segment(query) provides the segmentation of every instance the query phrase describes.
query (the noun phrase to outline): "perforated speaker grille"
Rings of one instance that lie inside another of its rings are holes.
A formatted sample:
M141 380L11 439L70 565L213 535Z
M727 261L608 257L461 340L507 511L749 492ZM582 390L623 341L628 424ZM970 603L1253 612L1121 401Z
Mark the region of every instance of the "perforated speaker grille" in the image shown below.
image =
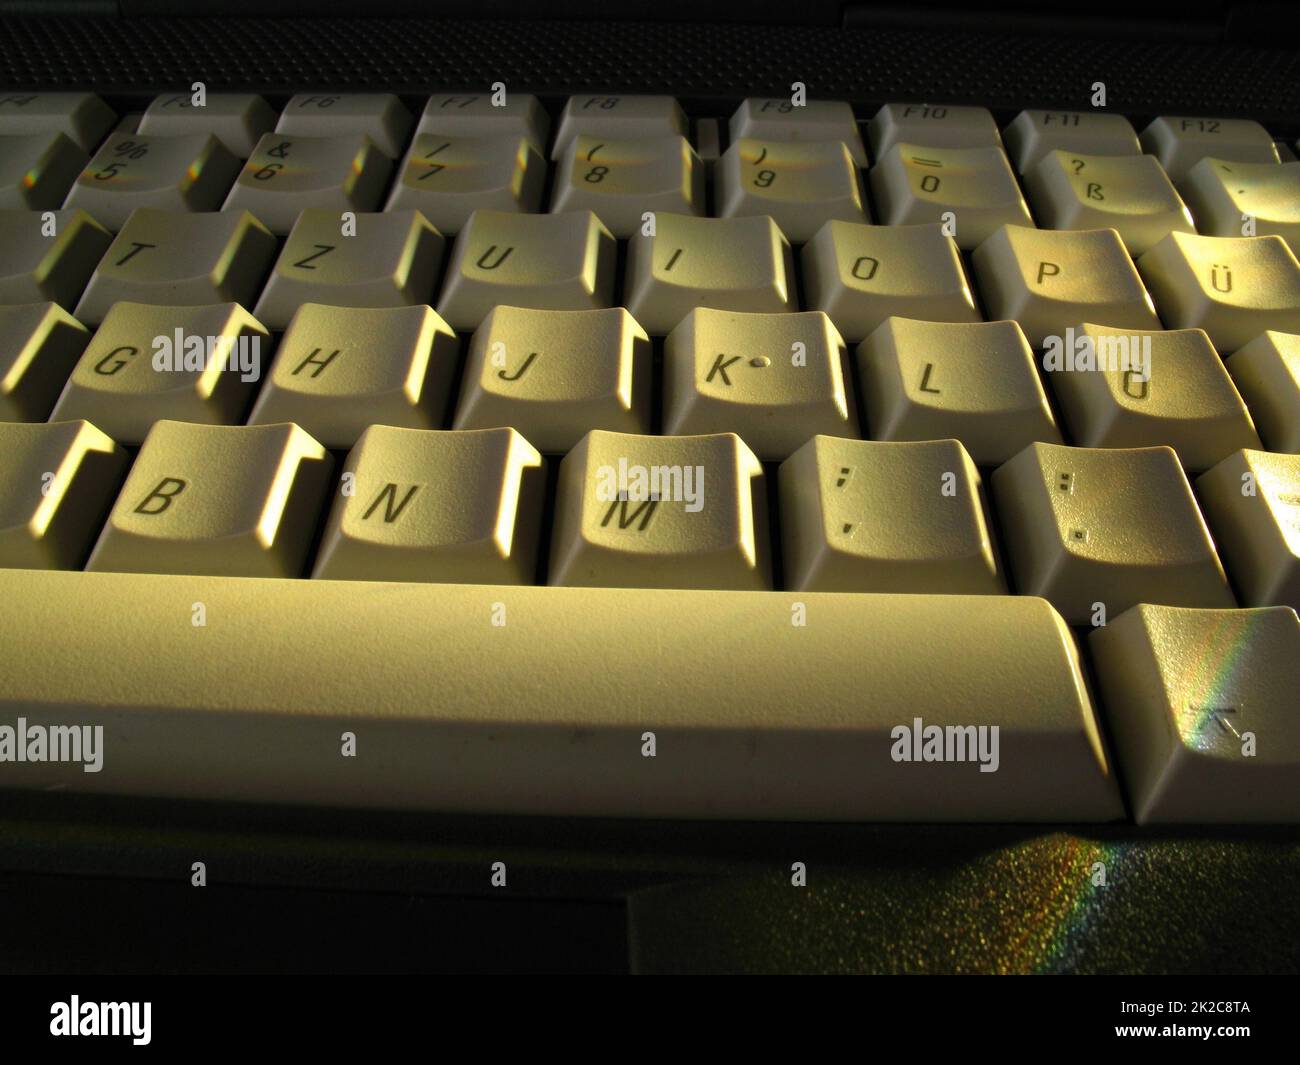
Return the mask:
M516 90L557 95L575 91L662 92L706 105L757 94L787 94L791 81L805 81L812 96L848 99L863 106L907 98L979 103L1004 111L1027 106L1086 108L1094 81L1106 82L1109 108L1134 116L1173 111L1254 117L1289 130L1300 120L1300 53L1291 50L982 33L772 26L355 18L344 19L158 18L144 19L12 17L0 22L0 86L7 88L89 88L107 94L145 93L204 80L210 87L281 94L321 88L421 93L436 90L481 90L498 79Z

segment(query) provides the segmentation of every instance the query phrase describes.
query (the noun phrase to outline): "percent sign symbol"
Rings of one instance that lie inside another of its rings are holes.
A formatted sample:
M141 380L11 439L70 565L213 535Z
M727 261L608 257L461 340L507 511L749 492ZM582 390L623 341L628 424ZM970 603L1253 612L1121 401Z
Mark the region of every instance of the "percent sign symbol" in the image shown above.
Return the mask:
M121 143L113 149L114 155L134 159L139 159L147 156L148 148L146 144L138 144L129 140Z

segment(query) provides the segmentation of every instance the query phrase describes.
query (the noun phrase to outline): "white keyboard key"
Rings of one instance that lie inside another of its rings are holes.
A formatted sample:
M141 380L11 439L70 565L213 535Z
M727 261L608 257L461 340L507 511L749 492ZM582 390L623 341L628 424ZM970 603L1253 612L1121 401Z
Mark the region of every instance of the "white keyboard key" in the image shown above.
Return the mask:
M717 214L722 217L769 215L791 242L803 243L810 239L829 219L863 223L869 221L858 175L852 156L841 141L792 144L744 139L732 143L716 166Z
M308 303L299 308L282 337L265 383L248 418L248 424L295 423L328 448L351 448L367 427L377 424L415 429L441 428L459 360L459 342L452 331L428 305L385 308L351 308Z
M351 477L352 492L336 494L312 574L314 578L484 584L531 584L535 580L545 481L544 462L539 452L512 427L467 431L432 431L373 425L365 431L350 452L342 471Z
M73 183L86 165L89 156L64 134L58 131L20 135L0 135L0 209L20 209L43 210L61 207Z
M1013 321L958 323L919 321L899 317L886 320L857 347L858 380L870 437L886 441L922 441L952 438L960 442L976 463L987 466L1000 465L1033 442L1061 443L1061 437L1035 366L1033 354L1019 325Z
M652 350L647 334L623 307L581 311L560 311L499 306L494 307L472 337L453 428L468 429L512 426L544 453L567 453L592 429L639 434L649 433L652 392Z
M1018 320L1033 347L1042 347L1049 336L1063 336L1066 329L1083 321L1137 329L1160 329L1160 323L1141 279L1115 230L1055 231L1007 225L990 236L971 255L975 278L990 318Z
M966 149L1002 147L997 125L990 112L983 107L897 103L883 105L867 125L872 156L878 163L893 147L904 143L933 149L944 148Z
M1051 370L1052 387L1076 445L1098 448L1172 447L1187 471L1205 470L1236 449L1260 447L1252 419L1208 337L1199 329L1156 331L1124 330L1084 323L1073 329L1073 344L1063 345L1061 355L1074 348L1074 360Z
M632 435L593 430L564 458L559 473L549 571L549 584L613 587L765 589L771 584L766 507L762 491L763 469L755 454L734 433L685 437Z
M1172 231L1195 232L1191 214L1156 159L1146 154L1110 157L1051 151L1024 175L1025 186L1041 227L1061 230L1116 229L1130 255L1140 255Z
M121 301L151 304L196 305L206 303L253 304L276 253L276 238L248 212L210 212L198 213L138 208L131 214L93 274L75 312L79 320L88 324L100 323L112 305Z
M1121 115L1102 112L1067 112L1029 109L1021 111L1002 133L1009 156L1019 173L1027 174L1048 154L1055 151L1093 156L1137 156L1142 152L1136 132L1127 118Z
M1200 610L1141 605L1091 632L1089 643L1116 752L1138 824L1207 823L1293 823L1300 819L1295 783L1300 774L1300 715L1296 714L1295 692L1300 691L1300 628L1295 611L1280 607L1250 610Z
M499 104L494 103L494 93L434 95L426 104L416 130L417 135L432 134L454 137L525 137L532 149L544 158L549 131L549 118L534 96L508 92Z
M397 97L391 94L325 94L297 94L286 105L275 127L276 133L313 137L342 137L350 135L365 135L391 160L400 158L404 152L414 119Z
M412 210L377 213L354 213L346 226L341 224L339 214L329 209L311 208L302 212L289 235L253 313L272 330L284 329L300 306L306 303L331 304L352 307L391 307L430 303L443 255L444 239L420 213Z
M238 304L211 304L193 307L155 306L120 302L112 307L72 372L51 416L51 420L87 419L122 444L139 444L159 419L230 425L242 420L261 374L270 345L267 331Z
M1260 124L1251 120L1174 116L1157 117L1141 134L1140 141L1144 151L1157 157L1172 180L1178 184L1200 160L1206 157L1238 162L1279 163L1279 158L1271 136Z
M940 322L975 322L980 319L957 245L938 224L910 226L876 226L830 221L800 250L806 304L811 309L825 311L848 341L862 340L890 316Z
M139 207L189 211L213 211L218 209L238 171L238 160L210 134L171 136L113 136L104 143L71 188L65 207L84 209L110 229L119 230L133 210Z
M1234 162L1205 157L1191 169L1180 186L1196 219L1198 232L1206 235L1223 236L1277 235L1286 240L1294 253L1300 254L1300 161L1278 164Z
M377 211L393 162L364 135L310 137L272 133L263 137L239 174L224 203L223 210L248 210L277 235L288 234L302 211L315 206L340 212Z
M1300 453L1300 334L1266 331L1229 357L1226 364L1239 391L1248 404L1265 445L1274 452Z
M1228 456L1197 480L1196 487L1211 529L1244 606L1283 605L1300 611L1300 454L1278 454L1245 449Z
M90 570L221 575L227 577L301 577L328 486L332 460L327 450L296 425L246 426L204 425L165 420L155 424L144 441L86 568Z
M55 302L70 312L75 308L88 280L113 240L112 235L83 210L69 209L51 212L48 219L39 211L0 211L0 303Z
M192 93L182 92L158 96L151 102L139 121L138 132L148 135L177 135L199 133L214 135L229 152L239 159L248 159L262 135L274 129L277 115L261 96L253 94L223 93L206 94L203 106L195 106Z
M53 568L80 569L130 461L125 451L100 430L86 421L28 424L0 422L0 568Z
M46 420L59 393L90 338L87 328L54 302L0 305L0 422L41 422Z
M960 443L950 440L904 443L852 440L818 435L780 465L779 477L786 583L792 589L837 592L893 592L977 595L1006 593L984 507L979 473Z
M586 95L570 97L561 115L550 158L559 161L575 139L583 135L603 140L633 141L687 136L686 118L676 100L670 96L638 95Z
M456 239L437 305L438 313L456 330L474 330L496 305L583 311L612 305L617 248L613 236L589 210L547 216L476 210Z
M870 170L869 179L881 221L889 226L943 222L962 250L971 250L1004 224L1032 226L1032 218L1005 156L1000 147L927 149L907 142L894 145Z
M1267 329L1300 334L1300 261L1279 236L1233 238L1195 235L1174 232L1138 259L1138 267L1167 328L1202 328L1221 353L1241 348Z
M748 138L772 142L798 143L821 142L839 142L844 144L858 167L867 167L867 157L850 104L840 101L810 100L798 107L788 99L747 98L730 118L730 139L732 143Z
M551 202L551 212L591 210L617 238L626 239L643 228L646 212L704 214L704 167L684 137L678 135L631 140L617 140L581 134L569 142L558 164Z
M245 802L563 817L692 818L820 822L969 821L1071 823L1122 820L1125 812L1072 636L1046 602L1029 597L798 593L809 623L792 626L792 593L495 586L16 571L4 575L8 617L6 670L0 677L0 719L33 725L102 724L109 742L105 773L85 773L80 762L7 765L6 784L35 791L59 788ZM891 750L921 755L924 729L970 739L962 761L893 761ZM1293 642L1252 654L1245 677L1269 678L1269 663L1300 660ZM1213 683L1218 671L1200 673L1194 638L1181 642L1178 678ZM359 756L343 767L337 754L340 721L362 728ZM159 636L186 625L193 602L205 603L208 627L180 633L160 655ZM376 691L383 693L383 723L358 719L358 705L375 706ZM1294 675L1269 686L1293 709ZM656 732L658 758L642 757L645 730ZM294 774L269 751L303 754ZM1292 765L1278 784L1285 790L1297 773Z
M458 234L474 210L483 209L532 213L539 209L546 172L545 162L525 138L516 136L450 137L435 133L421 133L416 137L389 196L385 210L418 209L442 234Z
M1211 538L1175 452L1170 448L1100 449L1034 443L994 472L991 483L1002 533L1018 593L1046 597L1070 624L1083 625L1114 617L1138 603L1224 608L1236 605Z
M62 132L88 154L94 150L113 127L117 116L98 96L89 93L67 92L41 92L37 93L13 93L0 95L0 136L54 132Z
M768 217L713 219L663 213L657 215L654 236L640 231L629 240L624 300L628 309L651 335L666 335L695 307L770 313L796 310L791 246L774 222Z
M663 433L674 437L734 431L763 460L784 460L816 434L857 436L856 416L845 383L845 343L824 312L761 314L699 308L690 312L671 332L664 343Z

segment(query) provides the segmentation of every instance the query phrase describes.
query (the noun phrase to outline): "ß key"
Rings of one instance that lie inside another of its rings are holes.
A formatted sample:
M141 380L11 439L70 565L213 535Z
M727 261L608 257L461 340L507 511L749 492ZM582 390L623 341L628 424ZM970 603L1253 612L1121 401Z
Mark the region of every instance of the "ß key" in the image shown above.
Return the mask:
M332 460L326 449L295 425L220 426L163 420L151 427L87 565L87 569L137 572L289 577L301 575L327 487Z
M110 229L119 230L135 208L145 207L182 211L216 211L238 171L238 161L216 138L206 134L167 136L142 136L137 134L110 137L93 157L72 188L64 206L84 208Z
M315 578L469 583L530 584L535 577L545 478L542 456L511 427L465 431L431 431L374 425L361 435L343 467L343 478L351 478L351 491L337 493L324 533L313 574Z
M275 255L276 241L271 232L246 211L196 213L138 208L131 214L95 271L76 309L77 318L91 325L102 321L112 305L121 301L161 305L195 305L205 303L253 304Z
M358 212L341 222L339 213L323 208L309 208L300 214L266 283L253 314L274 331L285 328L301 304L314 303L364 307L386 307L429 303L443 256L444 239L419 211Z
M1025 174L1026 187L1043 228L1065 230L1115 228L1131 255L1140 255L1172 231L1193 232L1192 216L1155 158L1143 154L1111 157L1051 151Z
M225 199L223 210L248 210L278 236L289 233L302 210L314 208L356 212L377 210L393 164L365 134L312 137L270 133L262 137Z

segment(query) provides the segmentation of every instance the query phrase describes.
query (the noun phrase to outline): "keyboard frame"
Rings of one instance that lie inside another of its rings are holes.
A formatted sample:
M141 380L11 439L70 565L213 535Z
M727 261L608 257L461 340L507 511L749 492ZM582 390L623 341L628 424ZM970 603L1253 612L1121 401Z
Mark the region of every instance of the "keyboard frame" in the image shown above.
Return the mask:
M490 897L489 864L507 862L510 900L578 901L627 919L627 966L634 971L733 970L793 971L1296 972L1300 966L1300 826L1203 828L772 824L440 816L0 791L0 897L36 914L48 880L92 885L188 892L190 862L207 861L212 892L243 890L251 910L217 916L192 934L210 947L184 960L99 931L80 944L39 950L13 932L0 933L0 969L147 971L152 967L221 967L221 945L236 935L250 953L223 959L238 971L293 970L292 944L331 933L326 925L282 932L265 900L328 916L321 899L340 895L388 908L416 898L448 906ZM104 17L78 11L76 17L0 17L0 87L97 91L120 113L142 109L153 95L204 80L211 91L259 91L275 106L306 89L396 92L417 109L433 91L467 91L503 79L513 91L535 93L554 116L570 92L675 94L689 115L726 118L743 95L788 95L792 80L805 80L811 97L849 100L863 121L883 102L912 99L990 106L1001 126L1023 107L1085 109L1093 81L1105 81L1111 108L1141 124L1161 112L1255 118L1292 143L1300 132L1300 51L1233 44L1175 31L1162 41L1020 34L1004 29L934 28L399 18ZM332 968L437 967L455 951L401 964L341 932ZM575 948L542 968L610 968L611 952ZM1086 886L1092 859L1107 862L1108 887L1068 891L1065 881ZM469 920L449 933L467 950L481 927ZM493 968L523 967L523 947L486 963ZM790 886L790 866L807 862L808 888Z

